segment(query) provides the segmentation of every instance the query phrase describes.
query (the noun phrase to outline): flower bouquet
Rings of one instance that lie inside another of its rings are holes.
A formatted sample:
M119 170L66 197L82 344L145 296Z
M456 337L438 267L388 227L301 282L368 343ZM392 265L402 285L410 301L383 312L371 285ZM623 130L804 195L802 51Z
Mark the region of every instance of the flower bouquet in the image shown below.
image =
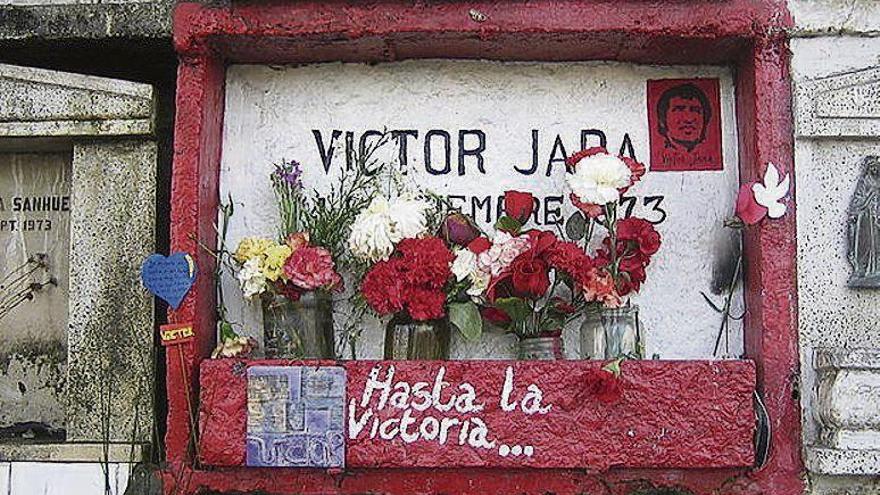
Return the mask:
M559 239L552 231L522 230L533 210L535 200L530 193L507 191L504 198L505 214L496 224L497 231L493 238L480 237L470 242L467 252L459 252L454 263L457 278L465 276L473 282L469 294L482 300L482 315L489 321L515 334L519 340L521 359L563 359L561 332L564 326L579 315L586 303L583 288L589 284L594 262L581 247L574 243Z
M307 194L302 185L300 164L292 160L276 166L270 177L277 201L281 223L277 240L260 237L249 237L242 239L232 257L238 269L237 277L245 298L251 300L259 298L263 309L264 347L267 358L336 358L333 318L333 294L343 291L343 281L337 266L348 257L345 242L352 219L372 194L371 179L361 170L342 177L327 195Z
M466 339L478 339L482 331L482 321L477 307L468 296L469 282L455 279L452 274L453 252L477 236L479 231L464 217L456 214L444 216L440 226L433 225L436 213L425 199L403 196L390 201L379 194L357 218L352 226L349 244L352 253L369 264L359 287L367 306L381 317L391 317L386 326L384 359L448 359L450 343L450 325L456 327Z
M609 359L624 356L637 358L643 356L637 306L630 304L628 297L639 290L646 279L646 269L661 243L661 237L652 224L637 217L619 218L621 196L646 173L645 166L629 158L610 155L604 148L591 148L572 155L566 162L568 170L566 181L571 190L570 201L590 220L584 243L586 250L593 235L592 227L597 224L603 227L606 233L592 261L592 268L583 288L585 300L589 302L581 329L581 354L583 358Z

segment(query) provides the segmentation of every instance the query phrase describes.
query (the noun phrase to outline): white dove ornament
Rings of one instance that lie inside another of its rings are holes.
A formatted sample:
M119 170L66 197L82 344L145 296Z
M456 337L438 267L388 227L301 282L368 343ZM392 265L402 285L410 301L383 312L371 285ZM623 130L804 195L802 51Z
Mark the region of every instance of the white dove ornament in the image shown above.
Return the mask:
M771 161L766 168L763 180L763 184L757 183L751 185L755 200L758 204L767 208L769 217L774 219L782 217L786 211L786 205L780 201L788 194L790 179L788 173L780 182L779 171Z

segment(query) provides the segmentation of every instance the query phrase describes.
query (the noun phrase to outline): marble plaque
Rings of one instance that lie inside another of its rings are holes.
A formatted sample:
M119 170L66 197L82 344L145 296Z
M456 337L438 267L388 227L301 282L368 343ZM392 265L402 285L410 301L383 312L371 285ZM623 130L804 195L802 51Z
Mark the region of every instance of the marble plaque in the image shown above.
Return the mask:
M9 363L0 374L0 428L28 422L40 423L51 430L64 428L64 389L67 355L68 295L70 229L70 190L71 156L67 153L0 153L0 358Z
M345 455L344 420L345 388L345 369L340 367L256 366L248 369L247 437L246 460L248 466L267 467L318 467L322 468L343 467Z

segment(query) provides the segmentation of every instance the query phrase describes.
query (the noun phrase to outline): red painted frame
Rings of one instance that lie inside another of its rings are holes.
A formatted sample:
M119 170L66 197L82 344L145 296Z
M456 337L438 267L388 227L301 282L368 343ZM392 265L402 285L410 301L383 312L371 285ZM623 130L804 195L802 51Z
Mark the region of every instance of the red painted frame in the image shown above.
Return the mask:
M281 64L330 61L390 61L411 58L479 58L501 60L614 60L641 63L684 64L728 64L735 67L741 178L746 182L761 175L768 161L794 176L786 29L791 23L784 0L737 0L654 2L622 0L443 1L439 2L310 0L291 2L274 1L210 5L179 3L174 16L174 44L180 56L178 83L171 227L172 250L194 253L203 274L212 271L212 258L199 248L195 239L214 245L223 114L225 66L231 63ZM799 410L795 390L798 373L796 295L796 227L792 194L787 216L748 229L745 236L747 303L745 346L758 371L758 388L770 413L773 435L769 462L759 470L669 470L613 471L602 475L575 470L364 470L342 473L247 470L204 470L194 466L190 443L190 405L197 399L197 368L214 346L213 293L209 277L201 277L180 309L169 313L171 322L193 322L198 336L194 344L168 350L168 410L166 492L274 490L280 493L356 493L381 491L388 493L630 493L649 486L678 486L698 493L791 494L803 492ZM488 16L485 22L475 22L468 13L471 8Z

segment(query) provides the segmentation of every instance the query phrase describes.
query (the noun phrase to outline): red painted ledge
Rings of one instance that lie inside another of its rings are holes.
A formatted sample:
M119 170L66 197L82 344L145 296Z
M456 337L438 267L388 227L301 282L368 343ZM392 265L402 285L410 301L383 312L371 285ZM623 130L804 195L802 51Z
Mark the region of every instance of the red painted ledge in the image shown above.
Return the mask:
M642 469L683 469L751 467L754 458L753 437L755 423L752 396L755 386L755 367L753 361L631 361L623 363L619 398L612 402L596 386L596 375L603 363L592 361L527 362L523 361L456 361L434 362L402 361L349 361L337 363L347 372L346 468L575 468L601 472L613 468ZM204 360L201 365L200 460L205 466L245 466L247 402L246 367L258 365L313 365L317 362L223 360ZM381 382L393 365L395 373L390 387L399 382L426 382L431 391L442 368L441 381L448 383L440 394L441 402L448 402L464 382L472 385L480 408L478 412L439 411L432 407L420 412L410 407L416 429L424 417L470 419L471 428L480 420L486 425L488 446L474 446L467 440L460 442L459 431L451 427L448 441L441 445L437 439L404 442L398 432L383 440L380 433L370 434L374 418L379 431L382 423L392 418L386 433L394 431L404 410L387 405L379 409L380 387L363 403L365 386L373 369ZM531 456L506 454L501 445L530 447ZM541 404L536 408L534 392L522 408L531 384L541 392ZM513 387L502 401L506 381ZM367 420L362 420L367 410L371 411ZM357 421L365 426L358 432Z

